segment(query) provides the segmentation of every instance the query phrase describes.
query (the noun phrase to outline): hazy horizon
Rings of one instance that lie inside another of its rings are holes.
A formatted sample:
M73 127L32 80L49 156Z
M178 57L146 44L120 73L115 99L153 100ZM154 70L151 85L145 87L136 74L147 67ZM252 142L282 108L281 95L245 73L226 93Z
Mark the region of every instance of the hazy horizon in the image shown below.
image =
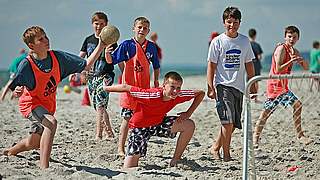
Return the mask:
M109 22L119 28L121 33L119 43L123 40L132 37L132 24L134 19L139 16L146 16L151 22L151 31L156 31L159 35L159 44L163 50L164 55L163 64L206 64L209 35L211 31L224 32L221 17L223 10L228 6L236 6L242 11L242 20L239 32L246 35L249 28L255 28L258 33L257 40L261 45L266 55L271 53L276 43L283 41L283 30L286 25L295 25L301 30L301 37L296 47L301 51L308 51L312 46L312 42L319 39L320 18L318 11L320 5L320 1L312 0L307 1L289 0L236 1L232 3L221 2L217 0L204 0L200 1L184 0L165 0L161 1L151 0L135 0L137 1L123 0L116 1L108 0L103 1L95 0L74 0L62 1L32 0L27 1L11 0L0 0L0 9L1 37L2 41L0 47L1 54L0 69L7 69L12 59L18 56L18 50L23 47L26 47L21 40L21 35L26 28L32 25L38 25L43 26L50 40L51 49L62 50L72 53L78 54L82 43L85 37L93 33L90 20L92 14L96 11L103 11L108 14Z

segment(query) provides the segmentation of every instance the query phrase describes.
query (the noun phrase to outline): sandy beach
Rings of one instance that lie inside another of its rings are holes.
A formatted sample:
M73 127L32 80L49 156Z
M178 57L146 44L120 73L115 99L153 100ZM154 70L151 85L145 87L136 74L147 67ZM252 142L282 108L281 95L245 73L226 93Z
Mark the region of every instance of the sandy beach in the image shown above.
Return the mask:
M243 131L236 129L233 135L231 146L231 154L233 161L225 162L213 159L208 150L218 132L220 125L215 108L215 102L206 97L195 112L192 117L196 124L196 131L183 156L183 163L176 167L167 167L173 154L176 139L170 139L154 137L149 141L147 156L141 159L139 167L128 172L121 169L123 161L117 154L117 141L121 119L119 112L118 94L112 93L110 98L108 110L116 136L114 140L109 141L105 140L95 141L95 114L93 107L81 106L82 94L72 93L68 94L64 93L62 88L58 88L56 117L58 121L58 128L55 136L49 169L43 170L39 169L39 151L35 150L8 157L1 154L0 161L0 179L53 179L105 179L109 178L116 179L242 179L242 161ZM303 109L302 126L306 134L315 141L306 147L296 140L292 119L292 108L278 110L271 116L263 132L261 144L255 153L256 163L257 179L320 179L319 171L320 163L320 121L319 92L306 92L299 83L297 86L299 90L297 94L301 99L304 105ZM7 95L6 100L0 103L0 137L0 151L16 142L29 133L29 120L23 119L18 109L17 100L10 101ZM184 78L183 89L206 89L206 76L192 76ZM262 110L262 104L252 103L252 115L254 123ZM191 103L187 102L178 106L168 114L173 115L186 109ZM287 170L294 166L299 167L294 171ZM265 87L261 82L261 93ZM261 101L265 98L260 96Z

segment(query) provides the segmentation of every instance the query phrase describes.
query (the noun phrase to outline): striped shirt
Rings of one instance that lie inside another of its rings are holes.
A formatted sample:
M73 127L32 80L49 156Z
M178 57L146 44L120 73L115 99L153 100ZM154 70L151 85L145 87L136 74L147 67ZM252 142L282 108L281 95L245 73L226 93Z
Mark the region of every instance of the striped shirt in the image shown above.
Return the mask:
M136 87L132 87L130 90L130 94L134 99L137 103L137 105L133 115L129 122L129 128L140 128L154 126L160 124L168 112L172 109L178 104L183 102L188 101L195 97L195 92L192 90L181 90L176 98L168 101L163 101L163 88L158 88L144 89Z

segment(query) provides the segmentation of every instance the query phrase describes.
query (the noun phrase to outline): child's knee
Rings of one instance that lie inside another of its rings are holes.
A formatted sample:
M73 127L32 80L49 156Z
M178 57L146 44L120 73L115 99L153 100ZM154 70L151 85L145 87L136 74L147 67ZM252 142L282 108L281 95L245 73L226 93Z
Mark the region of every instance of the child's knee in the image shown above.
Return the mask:
M195 128L195 124L193 120L189 119L185 121L186 123L186 125L185 125L188 130L194 130Z

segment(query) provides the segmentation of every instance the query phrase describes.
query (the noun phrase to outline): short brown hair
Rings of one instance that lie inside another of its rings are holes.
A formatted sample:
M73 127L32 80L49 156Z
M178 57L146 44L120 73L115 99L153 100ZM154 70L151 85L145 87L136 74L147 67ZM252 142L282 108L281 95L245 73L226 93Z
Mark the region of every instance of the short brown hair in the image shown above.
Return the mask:
M93 23L99 19L103 19L107 25L108 21L108 19L107 15L103 12L96 12L92 15L91 22L92 23Z
M26 45L28 46L29 43L34 43L35 37L40 34L46 34L43 29L39 26L32 26L28 28L27 28L23 34L22 38Z
M175 80L176 81L183 82L183 79L180 74L174 71L169 71L171 72L167 72L164 77L164 82L166 82L169 78Z
M142 22L143 23L147 23L150 27L150 21L145 17L142 16L137 18L134 20L134 27L138 21Z
M297 33L298 35L298 37L300 37L300 33L299 29L295 26L287 26L285 29L285 37L287 33Z
M223 22L227 19L231 17L231 18L238 19L241 23L241 13L239 9L235 7L228 7L224 10L223 14L222 19L223 17Z

